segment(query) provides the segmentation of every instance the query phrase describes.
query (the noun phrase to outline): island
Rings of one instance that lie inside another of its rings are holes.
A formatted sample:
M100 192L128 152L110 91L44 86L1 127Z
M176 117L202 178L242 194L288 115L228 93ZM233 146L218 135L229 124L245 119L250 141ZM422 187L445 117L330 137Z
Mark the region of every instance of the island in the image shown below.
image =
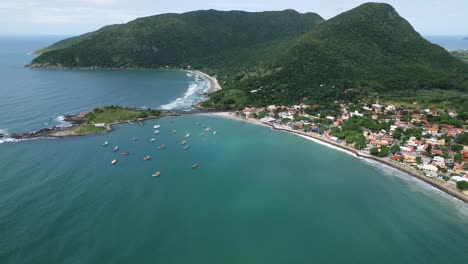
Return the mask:
M112 105L110 106L100 107L75 115L66 116L65 121L70 123L71 125L67 127L61 127L45 128L38 131L21 134L12 134L10 138L19 139L27 139L45 137L43 138L52 137L59 138L64 137L79 136L103 133L111 131L113 125L124 123L130 123L135 122L141 124L140 122L144 120L153 119L168 116L175 116L180 114L172 112L166 112L159 110L134 108Z

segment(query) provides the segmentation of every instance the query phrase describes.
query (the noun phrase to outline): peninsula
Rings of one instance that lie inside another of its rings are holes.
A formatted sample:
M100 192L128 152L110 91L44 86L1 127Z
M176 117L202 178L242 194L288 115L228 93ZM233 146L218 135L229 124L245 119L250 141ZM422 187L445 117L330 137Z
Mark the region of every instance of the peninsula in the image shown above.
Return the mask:
M134 122L139 123L140 121L168 116L178 115L177 113L169 112L164 112L160 110L147 109L131 108L111 105L113 106L101 107L75 115L66 116L65 121L71 124L69 127L55 127L42 129L38 131L21 134L12 134L10 138L19 139L27 139L43 137L55 137L55 138L87 135L103 133L111 131L113 125L124 123L130 123Z

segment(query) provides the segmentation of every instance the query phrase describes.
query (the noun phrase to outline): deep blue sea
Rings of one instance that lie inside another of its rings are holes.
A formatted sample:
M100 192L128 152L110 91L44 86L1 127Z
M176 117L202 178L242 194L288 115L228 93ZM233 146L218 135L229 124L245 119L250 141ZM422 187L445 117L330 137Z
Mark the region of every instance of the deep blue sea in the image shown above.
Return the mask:
M464 39L464 38L468 37L468 35L464 36L460 35L461 36L425 36L426 39L433 43L450 50L468 50L468 40Z
M141 125L119 124L111 134L51 140L43 139L0 143L0 264L100 263L412 263L468 263L468 206L401 172L315 143L296 136L239 121L204 115L185 115L148 121ZM50 37L1 38L0 43L0 128L9 133L36 130L45 126L63 124L58 117L107 104L185 109L198 100L206 86L202 79L176 71L91 71L27 69L23 67L32 57L26 53L58 40ZM161 126L159 135L153 134L156 123ZM185 139L190 147L185 151L180 143ZM162 172L159 178L150 176L156 171ZM111 151L115 145L121 146L118 152ZM121 151L129 151L131 155L121 156ZM145 155L152 155L152 160L144 161ZM199 163L199 168L191 169L192 163ZM156 148L161 144L168 145L164 150ZM114 158L119 160L113 167L110 163ZM103 141L108 141L110 146L102 146ZM203 125L212 129L205 132Z

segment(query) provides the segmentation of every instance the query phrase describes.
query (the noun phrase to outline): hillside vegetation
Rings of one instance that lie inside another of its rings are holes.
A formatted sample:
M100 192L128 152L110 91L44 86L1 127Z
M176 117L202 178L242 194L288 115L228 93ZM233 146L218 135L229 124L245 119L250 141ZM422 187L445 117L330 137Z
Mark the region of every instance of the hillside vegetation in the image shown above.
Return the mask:
M199 69L217 77L223 89L213 94L202 106L210 108L242 108L248 105L285 104L292 103L325 103L336 100L353 100L370 97L383 96L390 100L395 94L401 98L411 91L451 91L457 105L468 105L466 98L468 87L468 65L450 55L446 50L425 40L388 4L367 3L326 21L314 13L301 14L291 10L272 12L251 13L236 11L224 12L211 10L190 12L183 14L168 14L138 19L123 25L113 25L85 35L59 43L33 61L32 66L98 67L117 67L184 68Z

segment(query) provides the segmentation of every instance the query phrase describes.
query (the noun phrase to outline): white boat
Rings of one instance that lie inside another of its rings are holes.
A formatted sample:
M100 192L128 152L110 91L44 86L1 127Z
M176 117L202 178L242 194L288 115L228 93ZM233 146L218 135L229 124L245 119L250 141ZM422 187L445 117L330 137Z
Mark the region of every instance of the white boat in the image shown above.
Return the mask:
M154 177L159 177L161 173L158 171L153 174L151 175Z
M204 136L204 133L201 133L200 136Z
M217 133L217 131L215 131L214 130L213 135L216 135Z
M154 125L154 129L159 129L160 127L160 125Z
M111 164L114 165L117 163L117 159L115 159L111 161Z
M139 138L136 137L132 138L132 141L137 141L138 139Z
M149 141L151 142L155 142L156 140L157 139L153 138Z
M176 134L176 130L174 130L173 129L172 134Z
M188 150L190 147L191 146L187 145L184 147L184 150Z
M186 141L184 139L181 143L181 145L185 145L186 143Z
M165 145L161 145L157 148L160 149L165 149L167 147Z
M153 133L155 134L159 134L160 132L161 131L157 130Z
M190 134L188 132L185 137L186 138L190 137Z
M115 146L113 150L114 151L115 151L119 150L119 146Z
M107 146L109 144L106 140L103 144L103 146Z
M210 129L211 128L206 128L205 131L209 131Z

